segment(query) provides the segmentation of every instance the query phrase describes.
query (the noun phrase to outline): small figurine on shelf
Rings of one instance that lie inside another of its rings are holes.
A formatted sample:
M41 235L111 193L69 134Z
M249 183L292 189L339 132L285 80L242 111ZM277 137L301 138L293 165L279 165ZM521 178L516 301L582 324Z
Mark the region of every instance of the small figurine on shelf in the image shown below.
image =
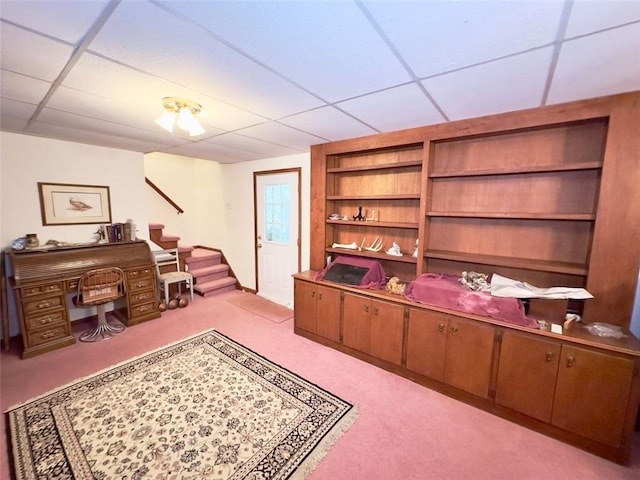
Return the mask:
M399 245L395 242L393 242L392 247L391 247L387 250L386 251L387 254L395 256L403 256L403 254L400 249Z
M359 206L358 209L358 215L353 216L353 220L356 221L365 221L366 219L362 213L362 206Z
M418 248L419 239L416 239L414 251L412 255L412 257L417 258L418 256Z

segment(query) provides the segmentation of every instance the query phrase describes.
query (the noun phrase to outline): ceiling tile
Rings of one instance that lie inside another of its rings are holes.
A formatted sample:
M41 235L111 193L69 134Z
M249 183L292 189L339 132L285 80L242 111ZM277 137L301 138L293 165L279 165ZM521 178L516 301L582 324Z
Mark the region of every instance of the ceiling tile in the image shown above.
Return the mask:
M420 78L474 64L551 43L555 40L563 4L559 1L406 1L402 2L368 1L364 0L365 4L415 73Z
M343 102L338 103L337 106L375 128L381 131L391 131L414 127L418 125L427 125L441 122L445 120L420 88L415 83L382 91Z
M52 82L57 78L60 72L70 58L73 50L70 46L27 31L9 24L3 23L0 29L0 44L2 48L0 58L0 68ZM19 48L9 48L9 46L19 46Z
M0 130L7 131L20 132L25 128L29 120L35 111L37 105L13 100L2 98L0 102Z
M206 140L206 142L239 150L268 157L288 155L300 152L294 149L257 139L234 133L226 133L228 134L219 135Z
M31 103L37 105L44 97L50 88L51 83L22 75L4 69L1 70L0 85L0 96L4 99L11 99Z
M168 147L159 149L160 152L215 161L227 164L255 160L263 158L259 154L235 149L220 145L212 144L208 142L200 142L188 145L184 145L179 147Z
M535 107L540 105L551 60L552 48L546 48L436 77L423 81L425 87L451 120L470 118L490 114Z
M253 138L276 144L281 146L285 146L295 150L298 152L303 151L308 151L310 143L311 144L326 140L316 136L276 122L270 122L268 123L259 125L239 130L236 133Z
M279 122L310 133L323 140L311 142L315 144L329 140L338 140L353 137L363 136L378 133L376 130L355 119L333 107L325 107L290 116Z
M565 38L569 38L628 23L640 21L640 1L634 0L611 0L596 2L592 0L574 0L565 36Z
M177 10L268 66L323 98L331 102L359 95L409 81L411 77L354 2L304 1L300 2L265 1L255 2L208 2L164 2L171 8Z
M640 22L632 25L565 42L562 46L548 99L548 103L556 103L636 90L640 90Z
M2 0L1 15L5 19L30 29L42 32L70 43L75 43L79 42L107 5L109 0L74 1L66 0L53 1L49 0L42 1L32 0ZM24 3L29 3L26 9Z

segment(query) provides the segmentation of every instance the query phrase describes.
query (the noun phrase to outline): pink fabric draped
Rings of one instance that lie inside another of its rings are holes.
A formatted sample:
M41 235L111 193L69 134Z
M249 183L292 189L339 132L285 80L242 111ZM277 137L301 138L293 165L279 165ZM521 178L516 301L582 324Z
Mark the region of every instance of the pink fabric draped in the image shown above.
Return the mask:
M489 292L480 292L470 291L461 285L457 276L428 273L419 276L407 285L405 292L405 298L415 302L463 312L486 316L511 323L538 329L536 320L526 317L523 306L521 301L515 298L493 297Z

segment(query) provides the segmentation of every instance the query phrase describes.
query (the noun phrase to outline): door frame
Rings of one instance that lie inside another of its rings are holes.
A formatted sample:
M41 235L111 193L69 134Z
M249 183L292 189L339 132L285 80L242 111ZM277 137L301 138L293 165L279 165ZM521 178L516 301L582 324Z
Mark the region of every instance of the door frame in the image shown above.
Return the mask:
M301 234L302 230L301 221L301 167L294 167L281 169L257 171L253 171L253 189L254 211L254 247L255 277L256 293L259 293L259 266L257 241L258 231L258 186L257 188L258 177L286 173L297 173L297 182L298 186L297 191L298 210L297 227L297 238L296 242L297 252L297 270L300 271L301 267Z

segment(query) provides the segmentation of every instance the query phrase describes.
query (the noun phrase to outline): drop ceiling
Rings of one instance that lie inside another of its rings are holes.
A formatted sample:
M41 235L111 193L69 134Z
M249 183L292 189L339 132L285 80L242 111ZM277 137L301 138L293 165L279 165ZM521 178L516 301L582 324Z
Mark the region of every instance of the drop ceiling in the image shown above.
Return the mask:
M0 129L6 131L143 152L159 152L230 163L308 152L312 144L636 90L640 90L640 1L633 0L443 1L157 1L153 0L27 1L0 0L0 46L1 50ZM164 96L186 97L203 105L198 118L207 132L197 137L167 133L153 122L162 113L161 102Z

